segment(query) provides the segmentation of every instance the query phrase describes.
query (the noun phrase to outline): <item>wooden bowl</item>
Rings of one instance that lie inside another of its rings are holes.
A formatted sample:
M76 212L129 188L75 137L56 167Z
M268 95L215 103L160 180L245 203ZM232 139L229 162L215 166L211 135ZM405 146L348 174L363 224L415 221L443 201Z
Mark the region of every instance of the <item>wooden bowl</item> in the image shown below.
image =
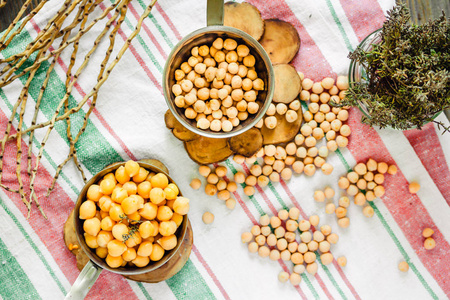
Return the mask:
M151 261L147 266L141 268L128 266L116 268L112 268L108 266L104 259L97 256L94 250L88 247L84 239L83 220L79 218L79 209L81 205L86 199L86 194L88 189L92 184L96 183L105 175L114 171L125 164L125 162L119 162L111 165L102 170L89 180L87 184L83 188L78 198L74 209L73 224L78 242L82 249L93 263L99 267L108 271L124 275L136 275L151 272L161 267L169 261L179 249L182 244L186 234L188 226L188 219L187 215L183 215L183 220L176 232L177 240L177 244L175 248L169 251L166 251L162 259L155 262ZM169 179L170 184L175 182L173 180L163 168L155 164L150 161L138 161L139 165L151 172L160 173L164 173ZM180 192L179 196L182 196L181 191Z

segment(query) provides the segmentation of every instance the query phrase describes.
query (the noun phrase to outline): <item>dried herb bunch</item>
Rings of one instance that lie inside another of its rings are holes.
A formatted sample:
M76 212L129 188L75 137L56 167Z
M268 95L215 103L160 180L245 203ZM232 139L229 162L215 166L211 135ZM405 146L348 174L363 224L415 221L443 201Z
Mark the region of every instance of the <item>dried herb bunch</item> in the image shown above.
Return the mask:
M415 126L420 129L424 124L431 121L441 124L433 120L437 113L450 107L450 24L444 13L440 18L418 26L409 24L410 17L408 9L404 5L395 7L389 13L380 32L381 42L373 44L370 50L366 51L359 47L348 57L361 65L367 78L359 82L352 82L345 99L338 106L357 106L359 101L367 107L370 117L363 117L362 122L372 125L377 125L382 128L389 126L396 129L405 130ZM450 128L444 128L445 132Z

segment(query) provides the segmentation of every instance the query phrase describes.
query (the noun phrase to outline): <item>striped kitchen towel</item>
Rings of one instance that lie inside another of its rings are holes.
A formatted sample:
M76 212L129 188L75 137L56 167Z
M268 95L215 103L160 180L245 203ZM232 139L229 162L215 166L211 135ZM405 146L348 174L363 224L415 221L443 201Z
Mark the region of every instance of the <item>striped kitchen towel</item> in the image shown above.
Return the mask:
M231 212L221 201L189 188L190 179L198 176L196 164L189 159L182 144L165 127L163 116L167 109L162 92L163 67L171 49L182 37L206 24L206 1L160 0L144 23L142 29L101 90L86 130L77 145L78 157L88 178L112 162L131 159L156 158L165 163L184 194L192 200L189 215L194 232L193 251L185 267L171 279L157 284L135 282L109 272L103 272L88 295L88 299L390 299L444 299L450 297L450 171L450 134L441 135L434 124L428 124L421 130L400 131L375 129L360 123L361 112L351 108L349 123L352 133L348 147L330 155L328 161L335 167L330 177L319 173L311 177L296 175L288 182L273 183L264 188L258 188L255 196L247 197L240 187L234 195L239 205ZM0 189L0 299L63 299L79 273L74 256L65 247L62 234L63 226L83 185L82 178L73 162L64 168L52 194L46 199L46 193L57 167L66 157L69 151L65 125L58 122L44 150L36 183L37 194L49 220L44 219L35 208L30 218L26 219L27 210L17 195ZM326 0L306 1L284 0L248 0L261 11L263 19L276 18L292 23L300 34L302 45L292 64L308 78L320 81L323 77L347 74L349 62L347 56L366 35L381 27L386 11L394 5L394 0ZM298 287L278 282L277 276L280 271L293 269L291 263L271 261L249 253L240 240L241 233L248 230L264 214L275 214L280 208L298 207L303 218L316 213L321 217L321 224L330 224L341 240L331 248L335 257L346 255L348 266L340 267L335 261L328 266L320 265L317 275L304 274ZM314 201L312 196L315 190L330 186L337 190L337 179L358 162L370 158L399 166L396 176L388 176L385 183L386 195L372 203L376 215L369 219L363 216L359 207L349 208L350 228L338 228L335 216L325 214L323 205ZM39 112L38 121L50 119L55 108L65 91L65 81L70 53L64 51L53 71ZM8 57L23 50L61 5L63 0L51 0L0 55ZM11 112L25 81L19 80L0 90L0 134L4 133ZM118 33L118 41L123 42L132 31L149 0L132 0L122 28ZM72 107L87 94L96 82L96 68L89 66L76 85L69 102ZM3 183L16 188L15 164L16 150L11 141L5 153ZM32 111L49 64L45 62L31 83L28 111ZM91 48L93 40L101 31L101 26L95 26L79 44L79 54L82 58ZM432 227L437 247L429 252L424 249L421 234L424 227ZM219 164L229 167L228 177L248 167L229 160ZM72 118L72 127L79 130L88 109L87 105ZM35 157L46 130L37 130L33 140L33 152ZM215 214L215 222L210 225L202 224L201 216L206 210ZM408 182L419 181L422 187L416 195L408 193ZM91 59L100 60L108 45L102 42ZM399 272L397 265L402 260L409 262L410 270L406 273ZM98 6L103 10L114 1L106 0ZM25 126L30 126L31 116L25 115ZM24 136L22 145L27 145L29 136ZM29 183L24 169L25 186ZM448 123L442 115L439 120ZM12 124L17 127L17 117Z

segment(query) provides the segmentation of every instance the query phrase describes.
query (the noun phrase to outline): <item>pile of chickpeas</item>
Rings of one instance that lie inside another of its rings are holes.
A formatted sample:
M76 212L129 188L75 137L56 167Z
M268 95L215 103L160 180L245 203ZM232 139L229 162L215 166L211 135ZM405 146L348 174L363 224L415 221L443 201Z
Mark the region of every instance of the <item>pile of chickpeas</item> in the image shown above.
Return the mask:
M354 203L359 206L363 207L362 211L364 216L369 218L374 216L374 209L366 201L372 202L375 198L385 195L385 190L383 185L385 178L385 174L389 174L393 175L397 173L397 168L394 164L389 166L386 162L377 162L371 158L365 163L359 163L345 176L341 176L338 181L338 186L345 191L345 195L341 196L338 201L337 207L333 201L335 192L331 187L327 187L323 190L318 190L314 192L314 197L315 201L320 202L328 201L325 207L326 214L336 214L338 221L338 225L343 228L347 228L350 224L350 220L347 216L347 210L350 205L350 197L354 197Z
M175 97L174 102L177 107L183 108L186 118L197 121L197 128L205 130L209 129L216 132L229 132L235 127L259 111L260 105L257 100L258 92L264 90L264 81L260 78L255 70L256 58L250 54L250 49L245 44L239 44L233 39L228 39L217 38L211 46L203 45L191 49L191 55L187 61L183 62L174 74L176 82L171 88Z
M281 259L284 261L291 261L293 264L293 270L290 275L286 272L281 272L278 277L280 281L284 282L288 280L294 285L300 284L301 280L301 275L306 271L312 275L316 275L318 268L316 261L316 254L320 254L321 264L328 265L332 262L334 258L330 251L331 244L336 244L340 238L336 233L332 233L330 225L322 225L320 229L315 229L319 224L320 219L317 215L313 215L307 220L299 220L300 212L298 208L294 207L288 210L284 209L280 210L277 216L270 217L266 215L261 216L258 225L254 225L249 232L244 232L241 236L241 241L248 244L248 250L252 253L257 253L262 257L268 257L274 261ZM345 267L346 261L345 256L338 259L341 265Z
M345 97L345 93L349 86L347 76L338 76L336 82L330 77L325 78L320 82L314 82L308 78L304 78L303 73L298 73L302 81L302 90L300 93L300 100L308 102L308 111L304 112L303 116L305 123L302 133L306 138L312 136L318 141L325 137L327 141L326 145L329 151L336 151L338 147L346 147L348 144L348 137L351 133L350 127L345 123L348 119L348 110L345 108L332 107L329 105L330 101L338 103ZM309 144L305 141L305 147L314 147L314 141L310 139Z
M232 181L225 181L224 178L229 170L224 166L218 166L217 168L213 169L205 165L199 166L199 174L205 178L206 178L205 193L210 196L217 195L217 198L225 202L226 207L232 211L235 207L236 203L235 199L231 197L232 193L236 192L237 188L236 182ZM199 189L202 184L201 179L195 178L191 181L190 186L194 189Z
M144 267L152 261L158 261L162 259L166 251L175 248L178 242L176 232L189 210L189 199L179 196L179 190L176 184L170 183L166 174L150 172L134 161L127 161L124 166L120 166L115 172L108 173L97 183L91 185L88 189L85 200L81 205L79 211L79 218L84 220L83 227L86 244L95 251L100 258L104 259L111 268L126 266Z
M275 116L276 114L285 116L287 123L291 123L295 122L298 118L298 112L301 107L301 104L299 100L295 100L287 105L283 103L276 103L278 104L271 103L265 114L264 118L263 118L254 126L257 128L261 128L265 126L269 129L274 129L277 125L278 121Z
M299 174L303 173L308 176L313 176L319 168L323 174L330 175L334 170L333 166L326 161L330 151L336 151L338 147L346 147L348 143L347 137L351 134L350 126L342 123L348 120L348 111L343 108L330 108L328 102L331 98L338 103L345 95L345 91L348 87L347 77L339 76L335 84L333 78L326 78L319 82L313 82L299 73L303 87L303 97L300 93L300 99L304 101L310 101L310 109L304 115L306 123L301 126L300 131L293 140L285 144L275 145L265 145L251 157L247 157L237 154L233 156L233 160L240 165L245 163L250 166L250 175L239 170L234 176L234 181L227 183L222 178L227 172L227 168L223 166L218 167L211 175L211 168L207 166L201 166L199 170L200 174L208 179L205 188L205 193L212 196L217 195L219 199L226 201L234 208L235 200L228 201L237 188L237 183L245 184L244 193L248 196L254 195L256 191L255 186L266 187L270 182L289 181L294 173ZM276 122L273 127L271 121L267 124L267 117L272 117L276 120L272 113L286 114L289 123L297 118L288 116L287 112L291 110L295 112L299 110L301 105L299 100L294 100L287 107L284 103L272 104L265 116L255 127L267 126L269 128L276 127ZM199 178L194 178L190 186L198 190L202 184ZM327 143L323 145L317 144L326 136ZM314 110L318 100L322 103L317 111ZM263 159L261 164L254 164L259 159Z

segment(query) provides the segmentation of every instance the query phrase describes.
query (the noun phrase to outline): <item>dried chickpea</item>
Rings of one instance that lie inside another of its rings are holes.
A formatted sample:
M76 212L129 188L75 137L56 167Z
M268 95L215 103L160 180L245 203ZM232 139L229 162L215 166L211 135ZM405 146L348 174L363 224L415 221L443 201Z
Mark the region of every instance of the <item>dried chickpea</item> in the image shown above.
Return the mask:
M270 117L266 117L264 121L266 127L270 129L274 129L275 128L277 124L277 120L275 116L268 116Z
M316 169L314 165L312 164L308 164L304 166L304 173L308 176L313 176L315 173Z
M347 90L349 87L348 77L346 76L339 76L337 77L336 86L337 86L339 90Z
M252 55L247 55L247 56L243 58L243 64L247 67L252 67L254 66L256 61L254 56Z
M354 170L357 174L362 176L367 173L367 169L366 164L362 163L358 163L354 168Z
M303 256L305 263L309 264L315 262L316 258L316 255L312 252L306 252Z
M374 160L371 158L370 157L366 164L367 168L367 170L372 171L370 172L377 171L378 167L378 163Z
M416 194L420 189L420 184L414 181L410 183L408 189L409 187L409 192L412 194Z
M388 169L387 173L393 175L395 175L397 172L397 167L394 165L390 165L388 168Z
M373 217L374 213L374 209L370 206L365 206L363 209L363 215L369 218Z
M324 265L328 265L332 263L333 259L333 255L330 253L325 253L320 256L320 258L321 260Z
M328 214L333 214L335 212L336 208L334 203L328 203L325 207L325 212Z
M250 52L249 48L245 45L238 45L236 49L238 55L242 57L243 57L247 56Z
M281 257L279 250L275 249L272 249L270 252L269 257L272 261L276 261L280 259Z
M260 91L264 90L264 81L262 79L258 78L256 78L252 83L253 87L256 91Z
M343 207L339 207L337 208L336 208L335 212L338 219L341 218L345 217L347 213L347 209Z
M334 140L329 140L327 143L327 148L330 149L328 150L333 152L337 150L338 146L336 141Z
M366 195L366 200L369 201L373 201L376 197L374 193L372 192L374 191L367 191L365 197Z
M365 190L367 186L367 181L364 179L362 178L358 180L356 184L357 187L362 190Z
M281 220L277 217L276 216L272 216L270 219L270 224L272 227L273 228L278 228L281 224Z
M407 262L405 261L401 261L398 265L398 269L402 272L407 272L409 270L409 266Z
M314 196L313 196L316 202L324 202L325 198L325 195L323 191L319 190L318 190L314 192Z
M290 254L289 250L286 249L286 250L281 251L280 255L282 260L285 261L289 261L291 258L291 252Z
M335 193L335 191L330 187L326 187L324 191L324 196L325 194L326 199L332 199L334 197Z
M338 146L342 148L347 147L348 143L348 139L345 137L341 135L340 135L336 137L336 142Z
M366 199L365 195L361 192L359 192L355 195L354 196L354 203L357 205L361 206L365 204L366 203Z
M257 243L256 242L252 242L248 244L248 249L250 253L254 253L258 252L259 247Z
M359 181L359 176L356 172L352 171L347 174L347 178L350 183L357 183L358 179Z
M340 265L338 266L345 267L347 263L347 260L345 256L342 256L337 258L337 263Z
M426 238L430 237L434 234L434 230L433 230L430 228L425 228L422 233L422 236Z
M338 225L343 228L347 228L349 226L350 222L348 217L345 217L338 220Z
M289 273L283 271L281 272L280 272L278 276L278 280L281 282L283 282L283 283L288 281L290 277Z
M431 250L435 248L436 244L435 240L431 237L429 237L425 239L424 244L424 248L427 250Z
M318 268L318 264L314 262L312 263L307 265L306 267L306 271L310 274L314 276L317 272Z
M377 186L373 189L374 193L375 196L377 197L381 197L385 194L385 190L383 186L379 185Z
M247 196L251 196L255 194L255 188L252 186L247 186L244 188L244 192Z

